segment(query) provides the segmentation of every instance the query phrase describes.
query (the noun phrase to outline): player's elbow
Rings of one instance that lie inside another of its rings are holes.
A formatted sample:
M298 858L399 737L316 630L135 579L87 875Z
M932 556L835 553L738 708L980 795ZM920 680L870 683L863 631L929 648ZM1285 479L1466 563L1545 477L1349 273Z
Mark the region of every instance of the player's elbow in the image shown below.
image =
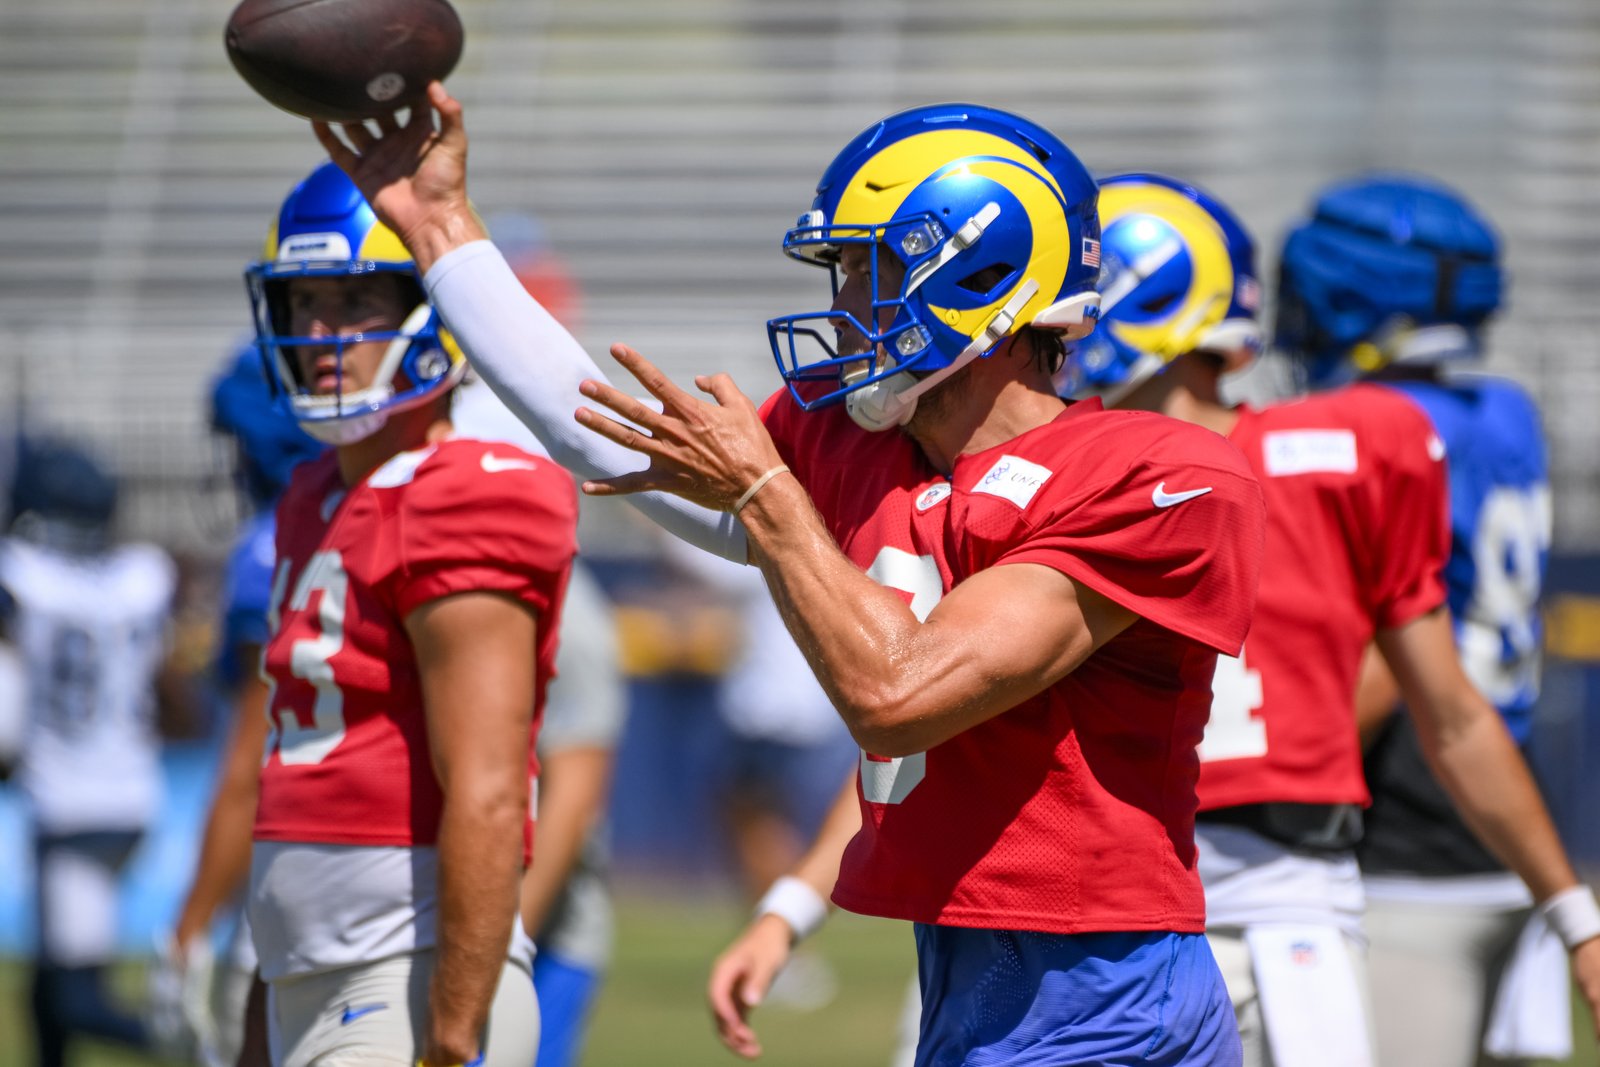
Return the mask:
M528 785L525 774L508 772L500 774L465 777L443 788L445 815L483 826L519 829L529 805Z
M929 737L929 715L916 694L885 687L868 699L856 698L848 709L841 708L853 738L862 749L875 755L892 758L910 755L926 750L940 739Z

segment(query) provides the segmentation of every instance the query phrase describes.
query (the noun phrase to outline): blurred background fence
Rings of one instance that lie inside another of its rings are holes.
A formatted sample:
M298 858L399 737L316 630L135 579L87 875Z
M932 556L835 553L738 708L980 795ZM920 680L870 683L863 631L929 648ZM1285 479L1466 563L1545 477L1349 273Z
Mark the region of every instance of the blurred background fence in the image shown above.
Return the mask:
M1416 168L1447 178L1480 202L1502 228L1514 286L1496 335L1494 365L1534 388L1546 409L1555 451L1558 546L1600 548L1600 358L1600 3L1573 0L917 0L459 0L468 46L451 88L469 105L476 201L484 211L535 210L583 285L590 348L625 338L673 369L724 367L754 393L774 384L762 321L819 300L820 281L778 254L780 233L806 205L819 170L849 135L891 109L941 99L972 99L1020 110L1056 130L1096 172L1158 168L1213 186L1255 229L1270 271L1278 238L1318 185L1334 175L1376 166ZM0 22L0 385L29 420L85 430L112 450L136 485L136 532L202 550L216 544L193 514L208 462L198 398L204 378L248 325L239 269L256 253L274 204L320 155L303 123L257 100L230 69L219 40L230 0L3 0Z

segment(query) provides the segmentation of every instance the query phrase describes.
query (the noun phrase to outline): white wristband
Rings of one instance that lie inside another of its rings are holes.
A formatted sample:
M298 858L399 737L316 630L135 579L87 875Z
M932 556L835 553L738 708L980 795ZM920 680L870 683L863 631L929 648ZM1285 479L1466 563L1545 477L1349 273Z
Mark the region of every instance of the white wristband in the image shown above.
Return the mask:
M763 915L772 914L784 920L791 929L796 943L808 937L820 927L828 915L828 903L814 888L802 880L793 876L785 875L776 880L757 905L755 913L758 918Z
M1560 938L1569 951L1583 943L1600 936L1600 906L1592 890L1587 885L1576 885L1553 895L1540 905L1539 909L1548 924Z
M762 488L773 478L791 469L786 465L780 465L765 472L745 491L735 504L731 513L736 517L756 494Z

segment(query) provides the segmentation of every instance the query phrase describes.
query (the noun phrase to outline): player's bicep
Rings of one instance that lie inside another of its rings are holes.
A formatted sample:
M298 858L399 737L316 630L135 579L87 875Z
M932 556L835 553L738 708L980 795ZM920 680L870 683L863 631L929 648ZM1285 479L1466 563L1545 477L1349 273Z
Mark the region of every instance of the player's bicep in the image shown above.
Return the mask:
M949 651L948 667L933 684L946 690L944 706L967 709L963 730L1035 696L1076 668L1095 651L1138 620L1139 615L1053 567L1020 562L982 570L958 585L940 601L927 618L928 636Z
M448 796L456 788L525 788L527 752L535 694L537 618L533 608L509 596L488 592L465 592L429 601L413 609L404 620L416 654L434 773Z

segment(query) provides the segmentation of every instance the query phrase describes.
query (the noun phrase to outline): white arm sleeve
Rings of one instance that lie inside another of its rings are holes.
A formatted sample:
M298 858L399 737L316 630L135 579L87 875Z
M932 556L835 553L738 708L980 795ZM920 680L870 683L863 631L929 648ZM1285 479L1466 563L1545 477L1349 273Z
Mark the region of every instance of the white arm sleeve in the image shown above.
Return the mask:
M588 403L577 390L581 380L608 380L568 331L529 295L491 241L476 241L451 251L437 261L423 279L431 301L466 354L475 371L500 399L541 441L556 461L585 479L602 478L645 468L645 458L579 426L572 417L577 407ZM696 505L674 495L656 492L629 496L630 503L664 529L695 546L741 564L749 560L744 529L733 516Z

